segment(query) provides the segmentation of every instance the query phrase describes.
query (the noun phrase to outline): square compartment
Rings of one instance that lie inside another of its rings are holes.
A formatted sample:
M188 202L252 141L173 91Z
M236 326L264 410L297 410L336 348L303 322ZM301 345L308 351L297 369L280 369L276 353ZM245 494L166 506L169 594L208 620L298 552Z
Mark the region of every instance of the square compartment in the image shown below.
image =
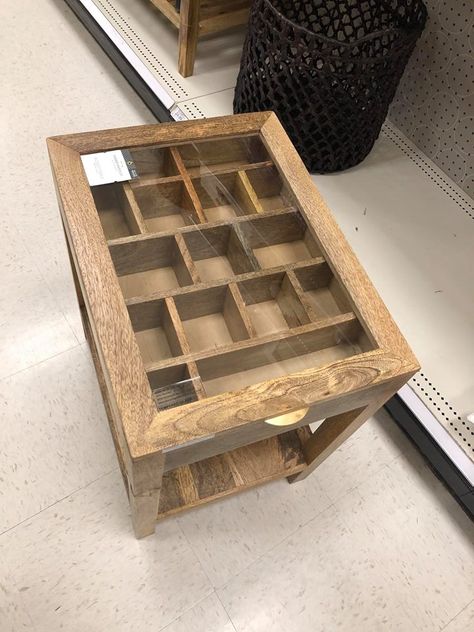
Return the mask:
M164 236L156 238L144 239L140 241L111 245L109 250L117 272L118 280L125 298L148 295L193 284L193 280L176 241L173 236Z
M184 226L198 224L199 220L197 216L191 199L182 180L143 186L135 186L133 190L147 229L150 233L175 230Z
M251 249L246 242L238 224L234 226L222 226L182 233L201 280L206 281L231 278L235 275L260 269L258 263Z
M187 340L192 353L221 347L229 345L236 341L248 339L249 335L246 328L243 317L239 310L233 293L228 286L220 286L192 293L184 294L175 297L176 306L181 319Z
M138 345L140 349L143 361L146 366L177 356L183 355L183 349L181 345L165 300L161 299L142 303L130 304L128 310Z
M110 240L133 235L139 233L133 218L133 214L130 208L129 203L125 194L124 185L119 183L90 187L106 239Z
M245 165L269 160L269 155L260 138L256 136L236 138L228 138L224 140L201 141L179 146L178 150L188 172L191 176L208 174Z
M248 178L258 198L263 211L267 211L278 210L287 207L296 206L292 195L282 180L278 171L275 167L267 167L256 169L248 169L247 174Z
M231 219L237 216L252 214L258 212L255 193L252 191L245 172L236 172L217 175L211 175L193 179L193 184L200 200L206 217L209 222Z
M310 319L304 307L298 298L297 294L288 276L284 273L271 274L241 282L238 285L245 303L248 314L257 336L263 336L309 323Z
M260 267L266 269L285 265L314 258L320 256L321 252L300 214L296 211L292 211L273 217L261 215L239 224L245 240L251 247Z
M169 148L165 147L147 147L145 148L137 148L129 150L137 171L139 178L146 176L152 176L157 178L178 175L179 171L172 156Z
M309 266L297 269L294 271L304 293L305 298L316 318L325 318L351 312L352 308L345 292L333 274L326 262L322 264Z
M149 372L147 374L157 409L164 410L184 405L198 400L197 392L196 388L199 378L192 378L186 364L181 364Z

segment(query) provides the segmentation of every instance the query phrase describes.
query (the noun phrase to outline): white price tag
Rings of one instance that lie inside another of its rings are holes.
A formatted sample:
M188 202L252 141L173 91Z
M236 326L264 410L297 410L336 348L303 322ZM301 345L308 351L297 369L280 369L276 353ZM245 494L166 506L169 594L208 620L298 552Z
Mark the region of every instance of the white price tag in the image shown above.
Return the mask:
M188 118L184 112L178 107L174 106L171 111L171 115L175 121L184 121L188 120Z
M100 185L130 180L139 177L134 163L129 151L115 150L114 151L104 152L85 155L81 156L82 163L89 183L92 186Z

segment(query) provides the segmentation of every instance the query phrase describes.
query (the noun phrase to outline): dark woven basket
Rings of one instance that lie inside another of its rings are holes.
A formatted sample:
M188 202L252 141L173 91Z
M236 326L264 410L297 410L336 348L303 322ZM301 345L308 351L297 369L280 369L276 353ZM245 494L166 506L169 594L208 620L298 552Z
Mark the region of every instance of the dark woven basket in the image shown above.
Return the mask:
M328 172L342 170L357 164L367 156L377 138L405 66L424 27L427 15L426 8L421 0L253 0L247 37L244 46L234 100L234 113L268 110L276 112L310 172Z

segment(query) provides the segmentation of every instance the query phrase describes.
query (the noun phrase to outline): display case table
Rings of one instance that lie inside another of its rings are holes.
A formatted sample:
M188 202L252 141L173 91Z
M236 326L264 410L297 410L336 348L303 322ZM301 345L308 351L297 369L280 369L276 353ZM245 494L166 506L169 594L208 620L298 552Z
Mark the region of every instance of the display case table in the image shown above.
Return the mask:
M152 533L157 519L282 476L293 482L305 478L418 370L417 361L334 221L277 118L269 112L196 121L110 130L51 138L48 145L80 305L131 506L134 528L138 538ZM88 154L92 161L118 152L125 158L130 170L126 181L90 185L81 160Z

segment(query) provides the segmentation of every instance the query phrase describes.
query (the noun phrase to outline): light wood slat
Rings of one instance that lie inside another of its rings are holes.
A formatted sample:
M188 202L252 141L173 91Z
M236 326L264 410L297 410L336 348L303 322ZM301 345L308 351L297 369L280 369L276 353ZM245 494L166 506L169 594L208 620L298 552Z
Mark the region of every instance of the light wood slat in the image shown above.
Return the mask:
M186 268L189 275L190 275L194 285L197 285L201 283L200 277L185 241L181 234L177 233L176 236L176 242L184 264ZM167 293L169 296L169 291Z
M207 176L215 176L231 174L242 171L245 172L251 172L258 169L274 167L273 161L269 160L262 161L249 163L241 163L237 162L235 165L226 165L221 167L217 164L208 165L204 164L197 167L191 167L187 166L186 168L192 180L201 178Z
M199 33L199 25L201 4L200 0L180 0L180 13L178 66L179 72L183 77L187 77L193 73L197 44Z
M167 185L165 184L176 182L181 182L183 179L181 175L163 176L156 176L152 174L145 174L134 180L130 181L130 185L133 190L138 190L141 188L163 184Z
M240 314L244 328L245 328L245 334L244 338L249 337L255 337L256 333L247 311L246 306L242 297L240 290L235 282L229 282L228 285L229 291L232 295L236 306Z
M126 182L119 186L119 191L121 199L121 205L129 225L133 232L141 234L146 234L148 231L142 214L130 184Z
M244 8L239 10L207 18L201 19L199 25L199 34L200 36L221 31L230 28L242 25L247 24L249 15L249 8Z
M180 17L179 13L172 4L170 0L150 0L151 3L160 11L173 23L175 27L179 27L180 21Z
M293 271L288 271L284 278L277 298L279 306L289 326L294 327L317 320L317 318L306 310L305 306L297 292L291 281L290 275Z
M310 320L317 320L317 317L313 309L311 304L308 300L302 287L293 270L287 270L287 277L289 280L297 298L298 298Z
M173 146L170 150L174 161L181 175L191 203L191 208L195 213L200 223L207 223L207 220L203 211L202 205L196 192L189 175L187 172L182 159L177 148Z
M257 213L263 213L264 210L255 191L252 186L248 177L245 171L239 170L237 174L236 188L241 198L246 202L245 207L248 208L252 208Z
M186 362L190 376L192 380L193 386L197 396L199 400L205 399L207 397L197 366L195 362L191 360Z
M186 335L173 298L169 297L164 300L167 308L167 312L169 316L172 329L176 336L177 342L178 343L176 347L172 348L172 352L175 352L175 348L180 349L181 351L181 355L189 355L190 350ZM165 324L165 330L168 336L168 331Z

